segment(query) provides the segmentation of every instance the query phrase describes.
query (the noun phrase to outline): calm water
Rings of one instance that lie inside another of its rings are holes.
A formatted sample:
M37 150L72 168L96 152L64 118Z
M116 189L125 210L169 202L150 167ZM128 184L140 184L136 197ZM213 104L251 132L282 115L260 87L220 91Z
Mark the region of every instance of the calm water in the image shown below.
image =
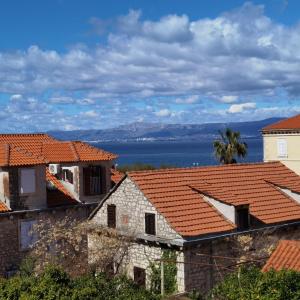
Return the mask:
M181 167L186 167L191 166L195 163L199 165L207 165L218 164L213 154L212 140L206 140L208 141L194 142L163 141L151 142L109 143L93 144L96 146L119 155L117 162L120 165L136 163L137 162L150 164L158 166L165 164ZM257 138L255 139L245 139L248 145L248 155L244 162L253 162L262 161L263 155L262 138Z

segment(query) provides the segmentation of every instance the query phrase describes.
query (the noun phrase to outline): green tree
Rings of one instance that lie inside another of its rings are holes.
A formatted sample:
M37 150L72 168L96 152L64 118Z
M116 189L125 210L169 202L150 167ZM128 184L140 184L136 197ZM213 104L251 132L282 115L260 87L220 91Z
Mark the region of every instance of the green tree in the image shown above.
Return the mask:
M214 288L209 299L220 300L246 300L250 299L269 300L296 300L300 299L300 272L289 270L276 271L272 270L268 272L261 272L260 269L254 266L244 266L238 271L227 276L218 286Z
M216 157L220 162L222 164L232 164L237 162L237 158L243 158L247 155L247 151L248 147L246 143L241 141L240 132L234 131L229 128L228 128L224 131L226 132L219 131L220 137L220 139L214 141L213 144L214 149L214 153Z

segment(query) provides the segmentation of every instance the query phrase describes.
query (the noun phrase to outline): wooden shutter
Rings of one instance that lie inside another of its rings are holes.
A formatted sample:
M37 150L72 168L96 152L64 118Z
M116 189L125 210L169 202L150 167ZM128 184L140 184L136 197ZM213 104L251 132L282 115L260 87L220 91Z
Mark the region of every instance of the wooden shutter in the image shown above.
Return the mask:
M237 225L238 229L243 230L245 230L249 228L249 209L247 208L240 208L242 209L237 209Z
M145 269L137 267L134 267L134 282L138 285L145 288L146 282L146 273Z
M84 191L84 195L89 195L91 194L90 189L90 168L88 167L84 167L83 170L83 183Z
M101 194L105 194L107 193L106 182L106 172L107 168L102 166L100 167L101 169Z
M116 206L114 205L107 205L107 223L108 227L112 228L116 228Z
M145 233L147 234L154 235L156 234L155 221L155 214L151 213L145 213Z

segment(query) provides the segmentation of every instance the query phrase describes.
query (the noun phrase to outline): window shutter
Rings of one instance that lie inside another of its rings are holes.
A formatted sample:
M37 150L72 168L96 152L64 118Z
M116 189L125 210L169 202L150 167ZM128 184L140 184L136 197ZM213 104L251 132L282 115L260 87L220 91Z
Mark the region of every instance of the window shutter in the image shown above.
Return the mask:
M27 169L23 168L25 169L21 169L20 176L21 178L20 191L22 194L25 193L34 193L36 189L36 180L35 169Z
M287 141L284 139L281 139L277 140L277 146L278 156L281 157L287 157Z
M91 194L90 189L90 169L89 167L85 167L84 169L83 167L83 183L84 191L84 195L89 195Z
M116 228L116 206L114 205L107 205L107 223L108 227L112 228Z
M142 287L145 287L146 283L146 270L142 268L136 267L135 266L133 271L134 275L134 282L138 285Z
M100 174L101 180L101 194L105 194L107 193L106 182L106 167L101 166L100 169L101 167L101 176Z
M156 234L155 221L155 214L151 213L145 213L145 233L147 234L154 235Z

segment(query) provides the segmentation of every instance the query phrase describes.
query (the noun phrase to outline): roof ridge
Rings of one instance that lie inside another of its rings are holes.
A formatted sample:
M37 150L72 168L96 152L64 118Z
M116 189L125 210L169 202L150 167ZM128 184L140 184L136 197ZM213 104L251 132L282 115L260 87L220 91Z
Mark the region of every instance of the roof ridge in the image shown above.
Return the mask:
M79 161L80 159L80 157L77 151L75 146L72 141L70 141L71 147L71 149L74 155L76 160Z
M213 165L206 165L194 167L193 166L189 167L180 167L164 168L151 170L147 170L133 171L127 172L128 176L136 173L138 174L149 173L155 173L173 171L187 170L210 169L217 168L215 169L222 168L231 168L245 166L274 165L281 165L283 164L279 161L271 161L267 162L257 162L237 163L233 164Z
M7 166L9 165L10 153L10 146L9 144L5 144L4 148L5 146L5 161Z

